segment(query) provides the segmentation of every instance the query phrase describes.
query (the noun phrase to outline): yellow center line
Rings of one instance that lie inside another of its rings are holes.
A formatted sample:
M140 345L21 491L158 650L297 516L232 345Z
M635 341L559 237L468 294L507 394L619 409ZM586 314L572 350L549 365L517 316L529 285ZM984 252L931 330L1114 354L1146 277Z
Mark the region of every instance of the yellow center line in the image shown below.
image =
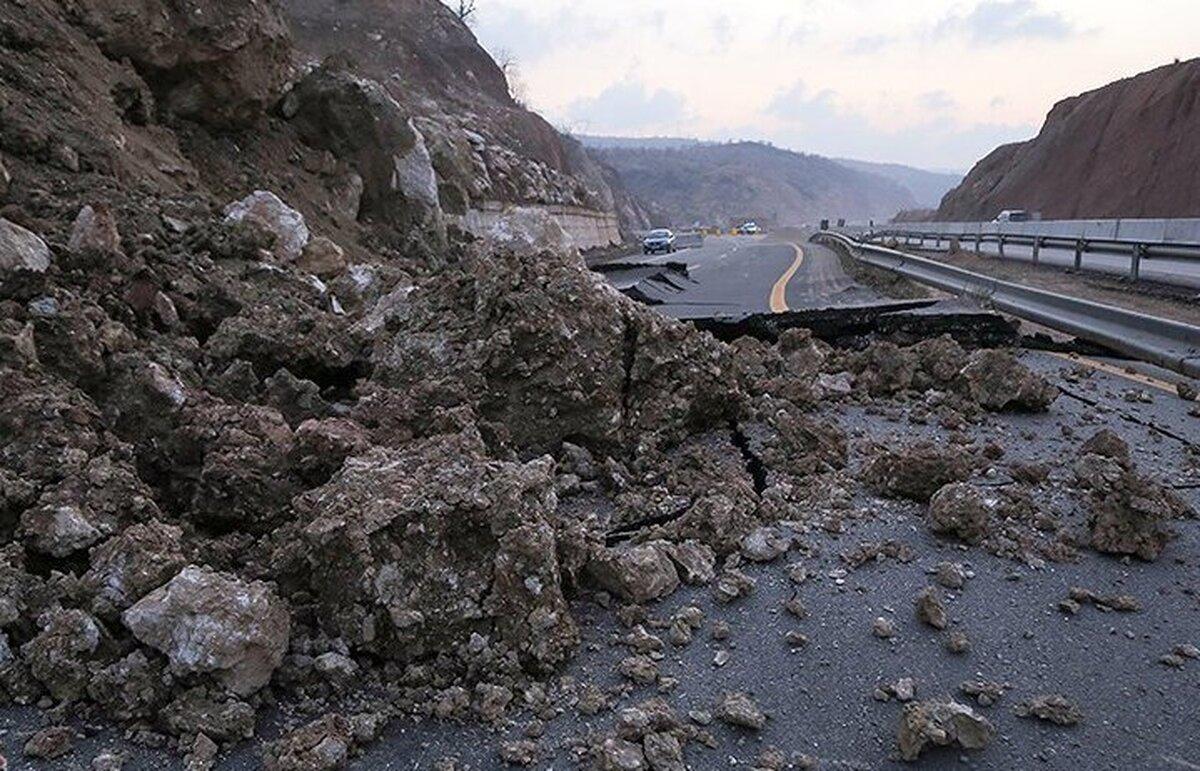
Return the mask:
M786 291L789 283L804 262L804 252L799 246L791 245L796 253L793 263L774 285L770 297L770 310L774 313L783 313L789 310L786 299Z
M1177 393L1175 384L1142 373L1130 372L1119 366L1099 361L1075 354L1056 352L1049 352L1055 357L1099 371L1118 376L1133 382L1173 394Z

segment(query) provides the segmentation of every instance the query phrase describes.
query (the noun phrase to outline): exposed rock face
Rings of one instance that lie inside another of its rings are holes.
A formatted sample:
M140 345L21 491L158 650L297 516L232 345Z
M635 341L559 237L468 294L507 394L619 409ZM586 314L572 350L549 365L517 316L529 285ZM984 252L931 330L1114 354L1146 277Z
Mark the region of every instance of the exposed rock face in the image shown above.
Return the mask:
M485 248L507 250L527 258L533 258L547 251L559 254L570 255L577 251L570 237L558 223L544 211L528 207L512 207L506 211L497 223L489 230L484 239Z
M423 137L399 103L379 83L326 67L318 67L308 73L288 96L284 104L285 113L309 144L329 151L352 166L363 181L363 192L359 215L392 218L412 224L439 223L441 215L436 174Z
M330 634L341 637L355 647L403 661L447 649L468 639L473 632L495 637L534 665L547 666L560 662L576 641L577 632L563 596L553 517L555 505L550 461L545 459L522 465L488 460L479 436L469 432L435 438L402 450L375 450L349 460L331 482L296 501L305 522L299 544L284 542L280 553L303 549L307 579L321 606L321 619Z
M116 0L81 5L82 21L104 51L113 59L130 59L155 91L161 104L174 113L208 123L220 125L240 124L256 119L273 100L289 74L290 35L287 24L275 4L241 0L202 0L184 6L159 0Z
M51 264L51 254L49 248L43 240L35 234L16 224L0 217L0 276L15 271L45 272Z
M941 220L990 220L1005 208L1038 211L1048 219L1097 218L1166 218L1195 216L1200 210L1200 184L1194 177L1174 173L1179 168L1195 168L1200 162L1200 144L1194 130L1200 111L1194 96L1200 88L1200 59L1165 66L1063 101L1054 107L1036 139L1001 147L979 162L960 186L946 195L936 216Z
M509 204L565 204L608 212L617 211L626 230L649 226L641 207L613 186L620 183L573 139L560 134L549 123L513 100L505 73L480 46L466 24L438 0L353 0L333 6L321 0L284 0L283 5L302 49L309 59L324 60L350 51L359 72L379 84L384 93L412 117L437 174L435 191L441 210L457 216L488 201Z
M232 576L196 566L188 566L169 582L142 599L126 611L121 619L139 640L166 654L174 669L186 673L212 673L234 693L247 696L267 684L287 649L290 623L286 607L265 584L244 582Z

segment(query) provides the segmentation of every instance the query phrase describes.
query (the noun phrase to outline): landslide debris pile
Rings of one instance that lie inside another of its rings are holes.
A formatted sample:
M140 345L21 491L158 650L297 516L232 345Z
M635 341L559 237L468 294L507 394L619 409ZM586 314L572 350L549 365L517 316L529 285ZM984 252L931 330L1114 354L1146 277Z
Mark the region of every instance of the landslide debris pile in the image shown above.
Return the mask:
M516 697L538 705L536 682L566 662L580 639L570 602L586 588L637 604L668 595L682 583L710 583L730 601L753 589L735 554L766 562L789 547L761 526L808 517L811 489L845 471L848 442L840 426L813 415L812 405L848 386L861 398L940 387L958 421L985 410L1046 408L1053 390L1004 352L964 352L947 339L904 350L883 344L847 357L794 330L774 346L748 339L729 346L625 300L567 252L518 253L483 248L446 229L428 195L432 169L404 112L378 85L337 67L293 70L287 29L273 4L246 0L69 5L32 0L0 7L0 196L0 699L45 708L50 723L90 714L126 724L148 742L164 735L202 767L222 744L253 736L257 711L282 700L305 701L309 713L369 691L401 710L496 719ZM1097 547L1149 556L1159 542L1140 478L1119 458L1097 485ZM330 713L266 748L274 768L330 767L379 731L380 712L360 697L355 714ZM630 732L609 750L676 758L687 739L669 712L654 704L652 727ZM913 743L972 742L958 715L935 712ZM70 735L52 727L29 744L43 758L69 750ZM928 498L937 490L887 482L898 494ZM683 615L677 635L691 635L696 621Z

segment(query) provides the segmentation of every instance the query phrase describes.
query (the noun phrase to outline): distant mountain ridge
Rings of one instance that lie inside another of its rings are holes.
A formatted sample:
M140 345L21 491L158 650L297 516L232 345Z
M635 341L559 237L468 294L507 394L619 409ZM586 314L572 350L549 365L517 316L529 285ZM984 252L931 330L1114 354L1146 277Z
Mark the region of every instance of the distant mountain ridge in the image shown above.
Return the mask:
M656 223L677 226L699 223L724 226L751 218L772 227L812 224L824 218L886 220L902 210L917 208L916 198L907 188L881 175L862 172L823 157L798 153L756 142L716 143L682 142L673 145L657 140L649 147L609 142L607 147L597 145L595 138L583 137L589 153L614 170L626 189L651 212Z
M1155 69L1057 103L1049 114L1038 136L1029 141L1001 146L977 163L960 186L946 195L937 214L938 219L965 221L991 218L1004 209L1024 209L1040 212L1047 219L1100 218L1163 218L1200 217L1200 58Z
M963 175L944 172L930 171L900 164L871 162L840 158L829 158L829 160L858 172L882 177L907 189L913 197L912 208L937 208L944 194L962 181ZM589 150L675 150L700 147L711 147L723 144L757 144L753 143L724 143L680 137L622 137L582 135L577 137ZM799 153L795 154L810 157L823 157Z

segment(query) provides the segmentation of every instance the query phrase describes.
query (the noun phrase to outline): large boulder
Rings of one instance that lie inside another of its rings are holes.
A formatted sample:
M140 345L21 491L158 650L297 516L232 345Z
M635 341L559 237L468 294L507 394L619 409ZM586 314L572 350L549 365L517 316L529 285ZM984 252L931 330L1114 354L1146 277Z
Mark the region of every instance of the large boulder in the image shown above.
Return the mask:
M287 649L290 631L290 617L286 606L265 583L246 582L234 576L191 564L168 582L137 602L122 615L122 620L138 640L166 654L173 669L181 673L211 673L232 692L244 696L254 693L268 683Z
M441 225L441 215L436 172L423 137L401 107L380 84L331 67L322 66L310 70L282 102L282 110L309 145L329 151L353 166L364 182L360 214L400 223Z
M51 253L45 242L35 234L24 228L0 217L0 277L15 271L45 272L51 264Z
M477 633L513 649L527 665L537 668L560 663L577 641L577 631L562 592L554 518L556 507L552 459L545 458L525 464L490 460L476 431L469 429L460 434L440 436L397 449L377 448L348 460L328 484L297 498L295 508L305 523L298 542L285 539L278 548L281 562L299 550L304 556L304 578L320 606L318 617L328 632L357 648L403 662L448 650Z
M288 26L276 3L253 0L191 0L186 4L163 0L110 0L76 5L84 27L112 60L129 60L156 93L160 105L176 114L217 126L239 125L254 121L277 98L291 71L291 39Z

